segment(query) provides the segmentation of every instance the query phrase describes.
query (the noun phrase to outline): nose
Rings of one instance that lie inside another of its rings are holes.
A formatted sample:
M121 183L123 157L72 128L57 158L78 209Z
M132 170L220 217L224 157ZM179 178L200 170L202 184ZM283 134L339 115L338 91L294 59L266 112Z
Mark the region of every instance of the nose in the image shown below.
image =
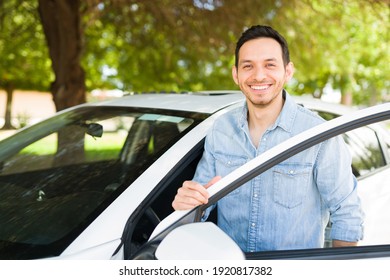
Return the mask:
M262 81L266 77L266 73L265 69L261 66L257 65L254 69L253 73L252 78L257 81Z

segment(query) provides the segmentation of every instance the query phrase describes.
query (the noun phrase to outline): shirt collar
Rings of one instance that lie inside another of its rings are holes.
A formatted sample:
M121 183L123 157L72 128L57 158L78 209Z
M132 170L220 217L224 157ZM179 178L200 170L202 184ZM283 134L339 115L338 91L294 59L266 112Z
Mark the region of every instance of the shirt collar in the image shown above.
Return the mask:
M297 105L293 99L288 93L287 91L283 90L283 97L285 100L282 110L278 117L276 121L268 130L272 130L279 126L280 127L287 132L291 132L294 120L297 113ZM241 125L241 127L248 126L247 119L248 110L246 101L244 101L244 105L240 114L239 115L239 122Z
M270 129L274 129L278 126L285 130L287 132L291 132L295 117L296 117L297 111L297 106L295 102L291 96L286 92L288 91L283 90L283 96L285 100L282 110L277 119L275 123L270 128Z

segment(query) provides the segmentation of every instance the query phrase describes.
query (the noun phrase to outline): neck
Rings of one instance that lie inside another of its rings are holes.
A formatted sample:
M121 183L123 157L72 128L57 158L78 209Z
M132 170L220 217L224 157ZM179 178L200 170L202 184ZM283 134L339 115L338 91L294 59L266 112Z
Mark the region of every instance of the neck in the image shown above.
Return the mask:
M281 95L281 97L266 105L256 105L248 102L248 125L252 140L253 144L257 147L262 136L268 127L274 124L278 117L282 109L284 104L284 100Z

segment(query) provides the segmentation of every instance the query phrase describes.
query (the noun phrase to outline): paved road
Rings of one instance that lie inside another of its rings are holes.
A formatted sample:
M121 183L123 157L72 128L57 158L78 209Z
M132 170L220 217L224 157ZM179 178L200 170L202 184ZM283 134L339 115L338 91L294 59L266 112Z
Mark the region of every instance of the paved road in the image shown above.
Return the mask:
M55 109L54 104L52 100L51 94L47 93L28 91L14 91L13 102L11 112L15 123L17 123L18 118L24 118L30 122L35 122L39 120L47 117L55 113ZM0 91L0 128L4 123L4 119L6 103L6 95L4 91Z

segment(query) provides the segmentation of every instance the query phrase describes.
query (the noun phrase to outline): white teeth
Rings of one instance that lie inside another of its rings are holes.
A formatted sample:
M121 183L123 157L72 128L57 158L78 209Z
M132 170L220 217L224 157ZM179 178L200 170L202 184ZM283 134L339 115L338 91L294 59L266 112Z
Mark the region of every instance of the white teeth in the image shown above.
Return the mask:
M251 86L252 89L259 90L264 90L268 88L270 86L266 85L264 86Z

